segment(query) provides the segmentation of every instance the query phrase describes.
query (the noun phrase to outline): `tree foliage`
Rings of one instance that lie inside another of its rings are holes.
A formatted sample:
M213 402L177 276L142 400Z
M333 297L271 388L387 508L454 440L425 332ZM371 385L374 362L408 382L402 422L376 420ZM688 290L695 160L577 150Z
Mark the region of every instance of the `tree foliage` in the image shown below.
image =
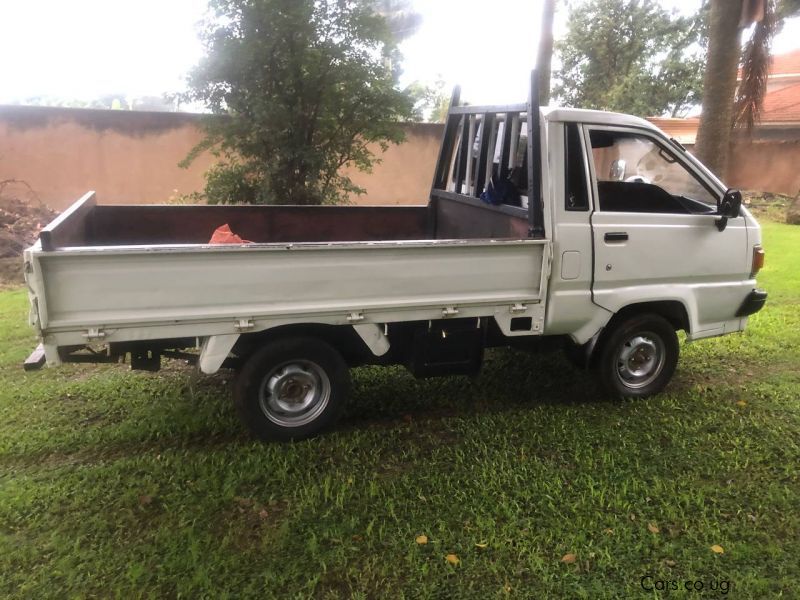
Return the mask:
M449 107L451 95L446 88L446 83L440 76L434 84L419 81L415 81L407 86L406 91L414 102L413 119L418 122L445 123Z
M702 89L704 22L702 13L688 18L666 10L655 0L585 0L570 6L568 32L555 46L562 66L556 74L554 93L563 104L576 107L618 111L646 116L669 114L677 117L699 102Z
M741 64L741 77L734 100L733 119L735 125L743 126L750 132L760 117L766 93L771 63L771 43L777 27L776 3L772 0L766 0L763 5L763 14L760 22L756 23L752 34L742 51Z
M800 0L781 0L777 2L777 18L781 23L783 19L797 17L800 13Z
M206 140L184 162L188 162L201 151L212 148L221 161L207 173L206 196L209 202L283 203L300 205L342 202L352 193L363 193L341 170L346 164L368 172L376 159L370 148L376 145L384 149L404 139L398 121L411 117L412 103L408 95L398 90L390 59L396 48L387 23L369 0L210 0L215 17L207 24L203 36L207 55L191 75L188 99L205 103L216 116L208 121Z
M796 16L800 11L800 0L763 0L761 19L755 24L752 34L743 47L741 61L741 82L737 88L734 100L734 125L744 127L750 131L759 120L766 94L772 56L771 46L774 36L782 29L784 20Z
M414 10L411 0L374 0L374 11L384 18L392 39L397 44L414 35L422 24L422 15ZM386 55L385 60L391 69L394 77L398 78L402 75L401 62L401 55L396 45Z
M399 43L415 34L418 30L422 23L422 15L413 9L413 2L410 0L375 0L375 11L386 19L387 25L391 33L394 40Z

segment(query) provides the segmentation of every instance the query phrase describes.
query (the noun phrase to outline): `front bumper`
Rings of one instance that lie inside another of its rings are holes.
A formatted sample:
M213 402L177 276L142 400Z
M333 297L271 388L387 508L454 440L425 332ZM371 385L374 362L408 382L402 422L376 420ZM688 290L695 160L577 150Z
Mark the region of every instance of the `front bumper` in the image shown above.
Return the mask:
M762 309L767 299L768 294L765 290L759 289L753 289L748 295L736 313L736 317L746 317L756 313Z

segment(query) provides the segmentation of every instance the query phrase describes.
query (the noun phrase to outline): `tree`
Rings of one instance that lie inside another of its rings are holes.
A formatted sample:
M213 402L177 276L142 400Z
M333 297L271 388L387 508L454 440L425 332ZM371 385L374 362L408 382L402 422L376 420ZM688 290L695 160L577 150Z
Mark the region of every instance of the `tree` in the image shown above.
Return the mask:
M415 34L421 25L422 21L422 15L414 11L411 0L376 0L375 5L375 11L379 14L384 17L394 40L399 43Z
M376 13L369 0L210 0L215 17L203 32L206 56L190 77L188 100L205 102L215 116L207 122L207 137L186 160L185 165L203 150L212 149L221 161L207 173L206 196L209 202L284 203L305 205L346 201L351 193L364 193L340 172L346 164L368 172L376 159L371 149L375 144L383 149L404 139L398 121L410 118L413 107L408 95L395 88L396 79L385 59L396 49L385 19Z
M450 100L450 94L446 91L445 82L440 76L434 84L430 84L419 81L412 82L406 89L406 91L412 99L414 103L414 110L413 117L415 121L421 122L444 123L446 119Z
M707 62L704 79L703 108L694 152L699 159L714 172L723 176L726 171L731 129L733 122L733 98L736 90L737 70L741 54L740 39L740 24L742 13L742 0L711 0Z
M418 30L422 23L422 15L413 10L413 6L411 0L375 0L374 11L385 19L393 40L398 44L408 38L414 35Z
M179 108L176 97L169 95L164 95L160 96L146 96L134 97L131 101L131 110L140 111L176 112Z
M681 115L698 102L702 87L702 48L697 44L703 40L703 17L699 14L688 18L664 10L656 0L587 0L571 7L567 35L555 46L563 66L556 74L558 82L553 91L562 103L572 106L624 112L646 116L668 113L673 116Z
M544 0L542 18L542 22L537 60L537 65L539 80L539 99L540 105L546 106L549 104L551 95L551 72L552 58L554 46L553 29L555 10L555 0Z
M395 77L399 78L402 73L400 68L401 57L396 45L415 34L421 25L422 21L422 15L414 11L410 0L375 0L374 11L385 19L388 28L395 45L385 58Z
M694 152L711 170L723 177L727 174L731 129L738 124L751 129L758 120L765 95L771 57L770 52L772 37L781 27L784 19L800 13L800 0L783 0L777 3L771 0L711 0L708 50L704 85L702 113ZM741 31L757 20L754 31L743 52L741 42ZM737 68L742 65L742 82L737 91Z

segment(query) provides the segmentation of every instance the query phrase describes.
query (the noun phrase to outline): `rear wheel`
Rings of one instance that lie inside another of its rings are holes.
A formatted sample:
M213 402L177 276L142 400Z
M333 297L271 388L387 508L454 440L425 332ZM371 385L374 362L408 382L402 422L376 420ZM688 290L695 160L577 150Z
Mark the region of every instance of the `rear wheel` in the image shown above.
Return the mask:
M263 440L272 441L298 440L314 436L333 424L340 415L350 388L348 367L338 352L325 342L311 338L292 338L270 342L258 351L247 361L239 374L235 387L234 398L237 410L242 420L254 434Z
M604 388L613 396L622 397L645 398L661 392L669 382L676 368L679 354L679 345L676 333L672 325L664 318L655 314L642 314L625 319L616 324L603 341L596 367L599 379Z

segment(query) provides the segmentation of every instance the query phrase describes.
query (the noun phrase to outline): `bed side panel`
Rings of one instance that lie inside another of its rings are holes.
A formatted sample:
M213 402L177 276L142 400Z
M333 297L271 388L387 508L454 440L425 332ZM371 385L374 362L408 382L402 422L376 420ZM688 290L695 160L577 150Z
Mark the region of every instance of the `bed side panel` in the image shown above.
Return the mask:
M428 211L426 206L228 206L188 205L137 205L133 206L99 206L92 215L91 246L180 244L202 244L208 242L216 228L227 223L234 232L244 239L261 243L282 243L426 239L428 230Z
M530 242L379 246L369 244L340 247L273 249L249 247L144 250L66 251L41 255L42 276L46 286L49 330L83 330L91 327L154 326L186 322L288 317L312 320L315 315L346 315L374 310L397 311L396 320L403 320L402 310L428 308L435 319L445 307L477 305L493 306L518 303L538 304L541 300L542 272L545 244Z
M489 205L481 206L477 200L473 203L458 199L436 198L436 238L441 239L479 239L483 238L502 239L524 239L528 237L528 224L527 217L511 215Z

